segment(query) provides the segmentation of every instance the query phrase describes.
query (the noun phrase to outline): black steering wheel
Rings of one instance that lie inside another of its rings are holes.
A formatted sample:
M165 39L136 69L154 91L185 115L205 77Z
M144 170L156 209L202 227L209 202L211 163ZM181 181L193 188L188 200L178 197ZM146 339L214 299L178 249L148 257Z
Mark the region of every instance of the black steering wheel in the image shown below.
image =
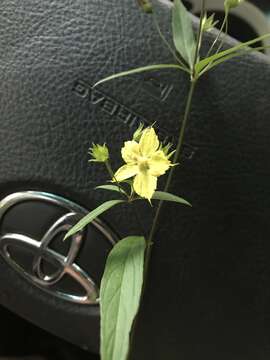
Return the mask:
M0 142L0 304L47 331L91 352L99 352L99 310L96 298L106 257L113 243L119 238L134 231L136 224L128 221L127 210L117 208L81 233L73 246L71 242L63 243L60 237L78 218L101 202L108 195L92 190L105 177L99 167L88 166L88 149L93 141L112 145L116 152L142 121L146 124L156 123L162 136L174 140L183 110L188 84L186 76L170 71L148 73L112 81L93 90L92 85L102 77L127 69L155 63L166 63L174 61L155 32L151 17L138 11L136 3L129 0L84 1L52 0L34 1L2 0L0 27L0 97L1 119ZM175 178L172 191L183 194L194 206L175 213L170 206L164 211L152 258L149 284L136 330L134 359L174 360L203 358L225 360L263 360L269 358L270 237L270 161L270 100L270 67L268 58L261 53L228 62L207 75L198 86L187 134L181 169ZM161 27L166 33L170 14L168 2L161 1L158 10ZM149 224L150 214L141 208L144 224ZM227 38L227 46L235 41Z

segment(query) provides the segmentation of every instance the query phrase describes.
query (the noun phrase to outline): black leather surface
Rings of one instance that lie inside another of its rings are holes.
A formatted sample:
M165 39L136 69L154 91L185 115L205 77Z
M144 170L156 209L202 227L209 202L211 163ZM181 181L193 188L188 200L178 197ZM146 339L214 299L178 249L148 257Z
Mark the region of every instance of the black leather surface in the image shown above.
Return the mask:
M269 146L270 118L270 67L267 58L258 55L230 62L207 75L197 88L191 119L186 138L186 155L177 171L172 191L192 201L193 209L166 207L154 249L149 282L136 334L134 359L176 360L182 358L189 360L200 358L227 360L267 360L270 354L270 286L269 242L270 228ZM0 140L0 197L14 191L33 189L53 192L67 197L90 209L105 199L106 194L91 190L93 186L107 179L103 169L95 165L89 166L87 151L92 141L104 142L113 147L113 156L117 156L122 142L131 136L141 116L151 124L155 120L165 136L175 136L183 110L188 83L186 76L172 71L135 76L131 78L118 80L104 85L91 98L82 82L90 85L106 75L132 67L171 61L171 57L160 42L153 28L151 18L137 11L135 2L124 0L85 1L53 0L35 1L2 0L0 7L0 101L1 117ZM50 331L92 351L98 349L98 326L97 309L70 305L51 298L22 280L0 258L0 302L15 312ZM136 228L128 209L118 208L104 216L120 235L133 234ZM147 207L143 207L143 221L147 224L152 214ZM163 7L161 19L165 27L168 10ZM132 118L140 114L131 126ZM119 166L119 156L113 166Z

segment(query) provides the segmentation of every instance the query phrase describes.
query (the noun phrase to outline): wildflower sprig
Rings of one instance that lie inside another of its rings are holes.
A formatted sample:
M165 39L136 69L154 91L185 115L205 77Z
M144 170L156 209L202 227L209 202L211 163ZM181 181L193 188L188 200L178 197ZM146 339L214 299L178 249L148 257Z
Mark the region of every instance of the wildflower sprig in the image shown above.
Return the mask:
M222 35L222 31L228 32L228 18L230 10L242 4L246 0L225 0L224 5L224 12L225 16L218 34L211 45L205 57L201 57L200 53L203 35L206 31L210 31L217 23L212 16L206 18L205 0L202 1L201 17L200 26L196 35L194 32L190 15L183 4L181 0L174 0L174 5L172 9L172 21L173 41L175 49L173 49L159 28L158 29L161 39L165 44L170 52L176 52L175 60L176 64L161 64L149 65L134 69L125 71L117 74L111 75L97 82L96 86L102 83L125 76L148 71L154 71L158 70L171 69L183 71L189 74L192 81L196 81L208 71L228 60L232 58L244 55L257 50L262 50L264 47L251 48L249 47L254 44L259 43L270 36L270 34L266 34L258 37L250 41L245 42L225 50L221 50L224 39ZM151 14L156 15L153 6L149 0L145 1L137 0L142 9L145 10L145 4L151 7Z
M76 233L89 224L97 217L116 206L132 206L133 211L138 200L144 201L154 207L155 211L150 232L146 237L138 224L138 231L141 235L130 236L119 241L113 248L109 255L101 284L100 297L101 323L101 360L126 360L130 353L130 345L132 345L132 330L147 278L152 246L155 242L155 236L161 217L161 212L164 201L172 202L190 206L189 202L180 197L168 192L176 169L181 170L181 166L177 166L180 162L186 126L189 118L197 82L207 72L226 61L262 49L262 45L255 48L248 47L268 38L270 33L222 51L224 39L228 29L229 14L232 9L240 5L245 0L224 0L224 19L205 56L200 53L205 33L211 31L217 24L213 15L208 17L205 7L205 0L202 0L200 22L198 31L194 32L192 20L181 0L174 0L172 10L172 31L173 35L171 41L167 40L160 28L155 14L154 3L150 0L136 0L140 7L144 12L153 16L154 24L161 39L175 59L175 63L147 65L134 69L111 75L97 82L95 86L117 78L149 71L173 70L186 72L189 78L189 91L187 96L184 114L181 118L178 139L175 149L172 144L162 144L153 126L144 128L142 123L129 140L125 141L121 150L121 155L124 163L117 171L113 170L110 161L110 151L106 144L93 144L90 150L91 162L105 165L109 176L105 184L97 186L97 190L110 191L117 198L105 202L92 211L82 219L67 233L66 238ZM159 177L168 175L163 191L157 190ZM140 220L135 210L134 217L130 221Z
M119 199L112 200L103 204L88 214L79 222L66 234L65 238L69 237L81 230L102 213L108 210L114 206L123 203L131 203L138 200L147 200L151 203L152 200L160 200L178 203L189 206L192 205L182 197L161 191L156 191L158 178L166 173L171 167L176 166L169 160L175 151L171 151L172 144L162 144L159 140L154 128L150 127L144 128L142 123L133 134L132 140L125 141L121 151L122 158L127 163L122 166L114 173L110 163L109 154L109 150L106 144L101 145L97 144L93 144L89 151L91 158L88 162L103 163L110 177L107 184L99 185L94 189L110 191L119 195ZM128 192L125 185L129 186L130 190Z

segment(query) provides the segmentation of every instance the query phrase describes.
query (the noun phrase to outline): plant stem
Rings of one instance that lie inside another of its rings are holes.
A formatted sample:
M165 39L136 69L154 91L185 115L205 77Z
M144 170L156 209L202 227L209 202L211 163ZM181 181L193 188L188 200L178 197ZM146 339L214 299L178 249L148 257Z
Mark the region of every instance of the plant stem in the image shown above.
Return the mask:
M190 86L186 103L183 121L180 130L179 134L177 147L173 159L173 163L177 163L181 157L181 153L184 141L185 132L191 109L193 97L196 86L198 79L195 72L195 66L199 59L199 54L201 46L203 33L203 17L205 13L205 4L206 0L202 0L202 7L200 21L199 32L195 52L194 63L189 72L190 74ZM144 276L142 294L144 293L145 289L152 249L153 240L155 233L157 229L159 219L163 204L163 201L160 201L157 208L152 225L149 236L146 240L145 262L144 265ZM171 184L174 172L175 167L171 167L165 186L164 191L167 192ZM133 328L131 332L128 359L130 359L131 353L131 349L133 344L134 338L134 329L136 325L137 316L134 321ZM156 25L162 38L164 37L160 30L156 20ZM167 43L166 38L164 43Z
M228 12L226 12L224 18L222 25L216 38L212 44L210 48L207 53L206 58L210 55L215 46L218 41L219 40L224 28L226 25L228 18Z
M226 16L225 27L225 36L223 36L222 40L221 40L218 48L216 52L216 54L219 53L219 52L221 49L224 43L225 37L226 36L228 35L228 16Z
M105 161L105 164L104 162L106 168L108 172L111 177L111 179L115 182L119 189L119 192L124 195L128 197L127 193L125 191L121 186L115 177L110 163L107 159L107 161Z
M190 87L189 91L183 120L181 128L180 128L178 144L174 155L173 162L176 163L180 157L183 144L186 127L189 118L192 102L193 97L196 85L198 78L192 78L190 82ZM144 272L144 277L142 293L143 294L145 290L147 274L148 274L149 266L151 255L153 240L157 227L160 214L162 209L163 201L160 201L157 208L150 233L150 234L147 240L145 255ZM133 330L131 331L129 353L127 359L130 359L132 346L133 346L134 336L134 328L136 327L136 323L137 317L135 317L133 325ZM173 175L175 167L172 167L166 182L164 190L165 192L169 189Z
M201 9L199 30L195 52L193 68L190 70L192 71L191 76L190 83L190 87L187 99L183 121L180 130L177 147L173 159L173 163L177 163L179 161L183 144L186 127L190 113L192 102L193 97L196 85L198 79L195 75L195 65L199 59L199 55L202 41L203 31L203 20L205 13L205 6L206 0L202 0L202 4ZM148 265L150 257L153 238L155 233L163 203L163 201L160 201L157 208L151 228L149 237L147 241L146 260L145 268L146 268L145 272L147 273ZM171 182L174 172L174 167L172 167L169 173L165 186L164 191L167 192L170 186Z
M115 178L114 173L111 166L109 161L107 161L109 160L105 161L105 165L108 172L111 177L111 179L115 181L117 184L118 185L120 186L116 179Z
M190 87L187 100L183 121L180 131L179 136L178 144L174 155L173 162L176 163L178 162L181 155L181 151L183 146L185 132L187 123L189 118L192 102L193 97L197 81L194 77L190 82ZM145 258L145 268L144 272L146 277L148 270L151 253L152 245L154 236L157 229L159 218L163 204L163 201L160 201L157 208L148 239L147 240L147 246ZM174 172L175 168L176 167L172 167L169 173L165 186L164 190L166 193L169 189Z
M203 20L206 12L205 8L205 4L206 0L202 0L201 12L200 17L199 31L196 46L194 60L192 71L193 76L194 78L195 72L195 68L196 64L199 60L199 55L202 42L203 32Z

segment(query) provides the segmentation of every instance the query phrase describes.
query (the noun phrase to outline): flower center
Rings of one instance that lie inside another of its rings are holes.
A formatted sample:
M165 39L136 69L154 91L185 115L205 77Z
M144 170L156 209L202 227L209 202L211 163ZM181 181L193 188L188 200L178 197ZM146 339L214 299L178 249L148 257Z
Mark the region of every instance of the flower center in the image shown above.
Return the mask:
M148 171L150 167L149 168L148 160L144 159L142 159L138 161L139 170L140 172L144 172Z

